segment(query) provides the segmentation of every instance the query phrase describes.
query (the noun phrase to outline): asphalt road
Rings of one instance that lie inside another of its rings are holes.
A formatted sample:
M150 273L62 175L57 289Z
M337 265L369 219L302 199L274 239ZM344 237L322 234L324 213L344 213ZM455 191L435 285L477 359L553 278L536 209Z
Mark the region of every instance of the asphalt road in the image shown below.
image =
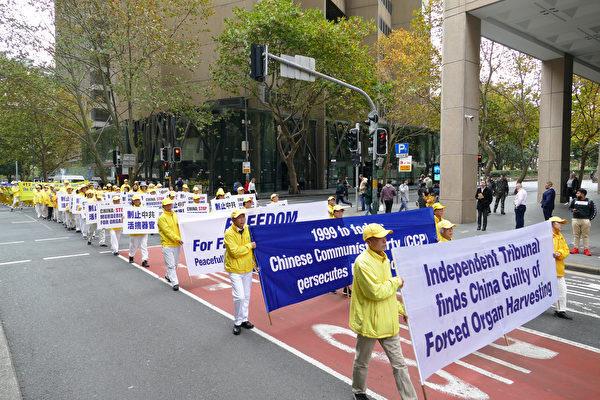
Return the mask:
M100 254L108 249L87 246L77 233L66 232L59 224L33 221L31 210L11 213L3 206L0 212L0 317L3 323L22 395L26 399L263 399L350 399L350 386L248 330L238 337L232 335L230 320L179 292L173 292L167 285L108 253ZM43 259L67 255L72 257Z

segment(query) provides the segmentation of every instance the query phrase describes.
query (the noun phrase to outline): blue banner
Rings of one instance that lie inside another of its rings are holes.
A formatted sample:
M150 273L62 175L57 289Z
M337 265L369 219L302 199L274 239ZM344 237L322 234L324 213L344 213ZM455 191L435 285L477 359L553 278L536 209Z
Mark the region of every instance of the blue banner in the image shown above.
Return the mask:
M386 253L391 261L391 248L418 245L437 242L432 208L426 208L410 211L375 215L311 221L282 225L264 225L251 227L252 239L257 243L255 254L260 270L260 278L266 307L268 312L318 296L352 284L352 266L356 257L367 247L361 236L365 225L372 223L380 223L386 228L394 231L388 238Z

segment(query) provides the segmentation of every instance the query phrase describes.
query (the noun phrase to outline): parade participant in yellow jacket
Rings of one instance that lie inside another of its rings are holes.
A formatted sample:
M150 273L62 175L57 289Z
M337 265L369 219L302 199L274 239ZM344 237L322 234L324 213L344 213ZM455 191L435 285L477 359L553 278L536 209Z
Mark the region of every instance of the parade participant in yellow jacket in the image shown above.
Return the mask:
M439 237L438 242L447 242L452 240L453 238L453 229L456 225L447 220L443 219L445 220L441 220L437 225L436 223L436 228L439 229Z
M438 202L432 205L434 215L434 219L436 226L436 230L437 240L441 242L441 238L438 225L443 219L444 213L446 207L440 203Z
M223 189L222 188L218 188L218 190L216 192L215 199L219 200L220 199L224 199L225 197L225 193Z
M22 192L20 187L18 183L14 180L12 183L11 191L13 198L13 200L11 208L11 213L18 206L21 210L23 209L23 205L21 199Z
M176 272L176 268L178 264L180 248L183 243L179 228L177 215L172 210L173 204L173 200L169 198L165 198L162 202L164 213L158 218L158 228L160 236L163 255L167 270L164 279L173 285L172 288L176 292L179 288L178 278Z
M275 204L279 202L279 197L277 193L272 193L270 197L271 203L269 204Z
M253 207L253 199L252 197L248 197L244 199L243 206L245 209L249 209Z
M129 262L132 263L134 262L134 257L138 249L142 250L141 251L142 259L142 267L149 268L148 259L148 249L147 244L148 238L148 234L129 234L130 238L129 251ZM132 197L132 206L137 207L141 207L141 198L140 194L135 193Z
M425 194L425 199L426 207L433 207L433 205L435 202L436 198L435 194L431 191L430 191Z
M567 290L565 278L564 276L565 266L564 260L570 253L568 245L564 237L561 232L562 225L567 223L567 221L557 216L548 218L552 225L553 239L553 255L556 265L556 272L558 284L558 298L554 315L560 318L571 320L573 318L566 313L567 307Z
M128 179L124 179L123 183L120 188L123 193L125 187L128 187L130 189L129 183Z
M122 227L115 227L110 229L110 233L111 251L114 256L118 256L119 246L119 241L122 231ZM112 197L112 203L115 205L121 205L121 195L116 195Z
M33 202L36 214L36 215L38 219L42 217L42 206L41 195L42 189L40 185L36 185L34 191L33 198Z
M327 200L327 202L329 218L335 218L334 214L334 210L336 197L334 196L329 196Z
M357 334L356 353L353 368L352 390L356 399L369 399L366 395L366 384L369 361L376 341L380 343L389 359L400 395L403 400L416 400L417 397L409 376L408 369L401 350L399 334L399 314L404 315L404 308L398 301L396 295L397 289L403 286L403 280L399 277L392 277L389 260L385 252L387 243L386 238L392 231L385 229L382 225L373 223L366 226L363 231L363 239L369 246L356 258L353 268L353 295L351 299L349 324L351 329Z
M241 328L251 329L255 326L248 319L248 310L249 306L252 282L252 272L255 266L255 262L253 250L256 248L256 243L251 240L249 228L246 224L246 214L244 209L237 209L232 212L231 217L232 224L225 232L224 240L225 244L225 269L229 274L231 282L234 307L234 321L233 334L238 336L241 332Z

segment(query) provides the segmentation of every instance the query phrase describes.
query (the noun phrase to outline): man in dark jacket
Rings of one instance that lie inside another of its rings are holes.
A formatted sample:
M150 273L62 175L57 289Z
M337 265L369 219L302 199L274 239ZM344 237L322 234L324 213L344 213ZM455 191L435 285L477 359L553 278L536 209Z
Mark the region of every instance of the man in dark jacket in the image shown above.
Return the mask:
M501 206L501 215L505 215L504 209L506 196L508 195L509 188L508 181L505 174L502 174L500 178L496 181L495 199L494 206L494 213L497 213L498 204L502 205Z
M572 200L569 207L573 214L572 225L574 240L574 246L569 253L574 254L579 254L579 247L581 239L583 239L584 255L591 256L591 253L589 249L589 239L591 224L591 220L595 219L596 212L596 208L594 203L586 197L588 192L584 189L580 188L576 191L576 199Z
M543 212L545 220L548 220L552 215L554 209L555 201L555 191L553 187L553 182L548 181L545 186L545 191L542 196L541 205Z
M347 193L347 188L345 184L344 185L344 180L340 178L337 185L336 190L336 204L342 203L348 205L352 208L352 204L346 200L345 201L345 197Z
M477 210L478 214L477 223L477 230L486 231L487 225L487 218L490 211L490 206L492 202L493 198L492 192L490 188L486 184L485 180L480 181L480 186L477 190L475 197L477 200Z

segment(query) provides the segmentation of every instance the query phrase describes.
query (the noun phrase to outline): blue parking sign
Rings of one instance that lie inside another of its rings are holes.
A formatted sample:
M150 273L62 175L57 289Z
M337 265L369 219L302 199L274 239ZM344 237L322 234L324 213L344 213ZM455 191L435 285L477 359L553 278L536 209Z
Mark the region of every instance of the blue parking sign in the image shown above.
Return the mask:
M407 143L396 143L395 146L395 150L396 154L408 154L409 152L409 144Z

